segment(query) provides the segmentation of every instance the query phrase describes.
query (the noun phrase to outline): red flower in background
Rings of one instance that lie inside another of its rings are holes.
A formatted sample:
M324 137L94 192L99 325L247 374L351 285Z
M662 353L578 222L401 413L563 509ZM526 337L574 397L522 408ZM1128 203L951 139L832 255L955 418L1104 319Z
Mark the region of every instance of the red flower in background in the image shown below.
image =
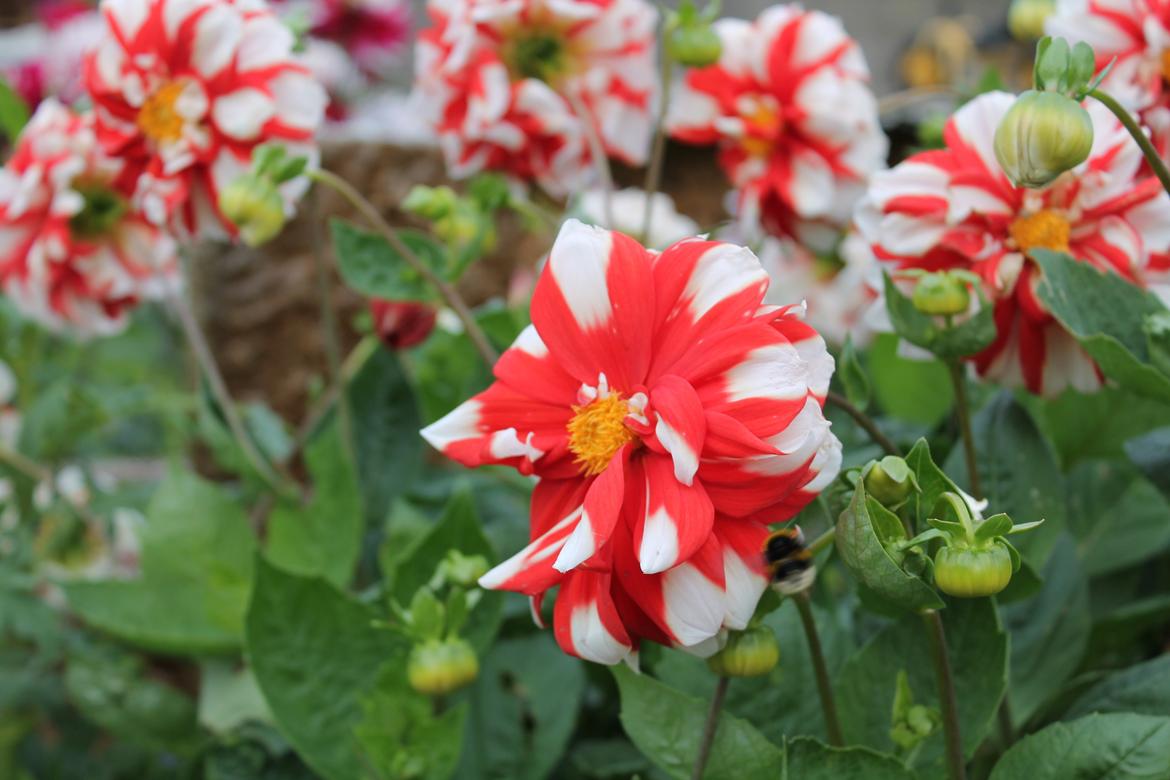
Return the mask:
M482 586L526 593L537 608L547 589L560 585L555 608L555 635L564 651L601 663L616 663L635 651L641 639L709 651L724 628L744 628L768 582L761 551L769 523L789 519L836 476L841 449L821 411L834 363L819 335L800 320L800 308L763 306L769 278L749 249L691 238L653 254L627 236L569 220L562 229L536 287L531 309L533 321L495 366L496 383L422 432L433 446L467 466L502 463L539 477L531 505L531 545L484 576Z
M311 33L316 37L334 42L342 47L362 69L373 75L380 73L400 55L408 42L410 33L410 15L408 7L399 0L318 0L312 3L312 20Z
M880 126L876 100L868 85L869 71L858 44L847 35L838 19L818 11L806 11L794 4L767 8L755 22L722 18L714 26L722 41L722 56L716 65L688 71L681 93L672 101L669 123L673 137L689 143L719 145L721 165L738 192L740 217L751 224L761 220L768 232L810 240L810 228L838 228L846 224L872 173L884 167L888 143Z
M394 350L405 349L421 343L429 336L436 322L436 310L431 306L413 301L395 301L374 299L370 301L369 307L374 323L375 330L383 344Z

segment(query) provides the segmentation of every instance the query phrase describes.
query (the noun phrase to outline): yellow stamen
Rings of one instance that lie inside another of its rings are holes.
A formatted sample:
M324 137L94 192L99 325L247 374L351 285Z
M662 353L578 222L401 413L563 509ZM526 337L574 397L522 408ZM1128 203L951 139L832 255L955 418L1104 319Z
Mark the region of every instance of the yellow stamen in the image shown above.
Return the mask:
M1009 231L1019 250L1025 253L1038 248L1062 252L1067 252L1069 248L1070 225L1067 219L1056 211L1046 209L1030 215L1018 218L1011 223Z
M1170 82L1170 49L1164 49L1160 56L1161 64L1161 71L1164 80Z
M150 139L157 142L172 142L182 138L184 121L174 107L187 85L181 81L172 81L151 94L140 110L137 119L138 128Z
M568 424L569 441L568 445L584 475L594 476L603 472L611 459L623 446L635 440L636 434L625 425L624 420L629 413L629 405L619 394L611 392L608 397L597 399L586 405L573 407L574 416Z
M747 131L740 142L745 151L752 156L767 156L774 147L776 139L783 130L783 119L777 108L761 100L754 107L750 113L742 115L742 119L747 127Z

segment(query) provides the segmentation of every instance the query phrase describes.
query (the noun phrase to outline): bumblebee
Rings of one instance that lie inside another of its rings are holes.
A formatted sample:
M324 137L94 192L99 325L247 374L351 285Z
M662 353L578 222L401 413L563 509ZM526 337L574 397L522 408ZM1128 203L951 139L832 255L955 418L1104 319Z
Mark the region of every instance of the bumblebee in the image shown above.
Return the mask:
M773 532L765 541L762 552L772 580L772 587L778 592L784 595L791 595L805 590L811 586L816 577L816 567L812 560L812 556L806 545L804 536L799 526L789 526Z

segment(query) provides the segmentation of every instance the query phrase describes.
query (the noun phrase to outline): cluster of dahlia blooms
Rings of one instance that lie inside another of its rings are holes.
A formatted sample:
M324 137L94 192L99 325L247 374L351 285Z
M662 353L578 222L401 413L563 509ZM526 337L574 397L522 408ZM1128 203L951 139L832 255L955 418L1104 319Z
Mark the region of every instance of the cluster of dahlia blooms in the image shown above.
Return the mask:
M543 594L558 585L553 632L565 652L608 665L630 658L643 639L707 653L716 649L725 629L745 628L768 581L762 554L768 524L789 519L837 475L842 454L821 409L834 363L819 335L802 321L803 308L765 305L769 278L750 249L692 237L655 254L625 235L570 220L561 230L533 294L532 322L495 366L496 383L423 431L430 444L466 466L502 464L539 477L531 505L531 545L484 576L481 585L528 594L538 620Z
M219 213L219 191L249 169L253 151L262 144L281 143L294 155L315 156L313 138L324 108L324 92L293 55L293 35L260 0L106 0L101 7L103 26L95 48L85 56L82 82L93 111L79 113L52 99L41 104L0 175L0 285L22 310L49 326L85 335L110 333L125 325L127 312L140 300L176 283L176 238L232 236L236 229ZM283 194L289 209L306 182L303 178L284 185Z
M739 218L749 224L760 223L769 233L821 244L846 224L871 175L885 166L888 143L880 125L876 100L868 85L869 72L861 50L835 17L792 4L767 8L755 22L724 18L713 25L722 42L722 55L717 64L687 72L681 94L670 104L669 124L673 137L689 143L718 144L720 164L737 190Z
M645 162L653 127L652 114L656 98L655 33L657 13L645 0L430 0L427 7L434 26L420 33L416 54L416 96L436 131L451 174L459 178L485 170L503 171L525 180L535 180L551 194L562 195L579 190L593 176L591 133L604 154L635 165Z
M1094 128L1094 142L1087 161L1041 190L1014 187L998 165L993 147L995 129L1016 98L1006 93L986 93L960 108L944 127L945 149L921 153L874 177L866 199L858 208L857 223L876 255L894 277L906 269L968 269L979 276L993 308L998 337L972 360L979 373L1004 385L1025 387L1036 394L1053 395L1069 386L1085 392L1097 389L1103 380L1097 368L1072 335L1055 321L1035 292L1040 273L1028 254L1038 248L1067 252L1073 257L1146 288L1166 273L1170 241L1170 198L1145 166L1140 149L1113 115L1098 103L1087 104Z
M36 22L0 31L0 73L26 103L35 107L46 98L55 97L70 104L82 95L80 72L84 55L100 38L103 26L100 15L90 4L73 0L51 0L36 4Z

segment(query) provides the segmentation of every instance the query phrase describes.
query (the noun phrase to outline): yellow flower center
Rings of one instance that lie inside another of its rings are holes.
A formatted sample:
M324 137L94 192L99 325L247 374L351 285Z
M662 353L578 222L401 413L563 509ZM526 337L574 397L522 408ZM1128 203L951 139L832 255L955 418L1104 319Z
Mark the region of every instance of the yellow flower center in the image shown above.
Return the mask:
M594 476L604 471L610 460L622 447L636 439L636 434L625 425L624 420L629 413L629 406L620 394L612 392L606 397L597 399L586 405L573 407L574 415L567 427L569 438L568 448L576 457L576 462L584 475Z
M1161 66L1161 72L1164 80L1170 82L1170 49L1164 49L1160 56Z
M175 105L187 86L183 81L173 81L165 85L149 96L139 111L137 119L138 128L150 139L157 142L174 142L182 137L184 120L177 111Z
M1055 211L1046 209L1013 221L1009 228L1010 234L1020 251L1026 253L1038 248L1062 252L1067 252L1069 248L1070 225L1067 219Z
M783 118L778 108L761 100L754 106L750 112L742 115L747 129L741 141L741 145L748 154L759 157L766 156L770 153L775 144L775 140L783 129Z

